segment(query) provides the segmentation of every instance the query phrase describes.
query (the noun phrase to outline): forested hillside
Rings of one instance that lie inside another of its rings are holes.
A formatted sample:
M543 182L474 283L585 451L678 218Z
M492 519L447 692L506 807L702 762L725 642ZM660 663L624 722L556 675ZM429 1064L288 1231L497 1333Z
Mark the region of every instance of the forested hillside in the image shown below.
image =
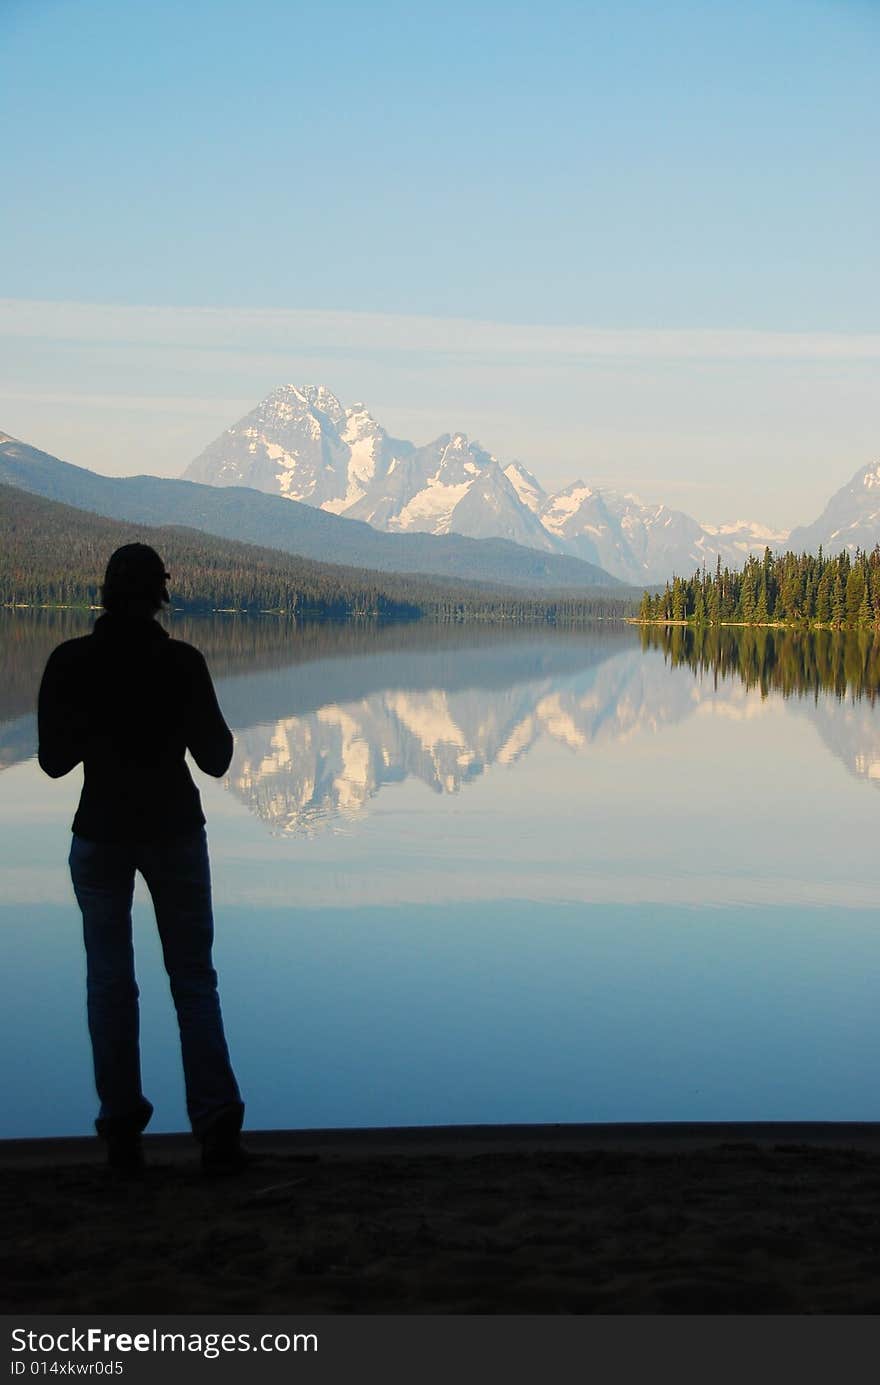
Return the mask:
M601 591L587 595L521 592L504 586L483 586L450 580L438 582L418 575L390 574L328 564L175 526L154 527L109 519L31 494L16 487L0 486L0 604L44 606L99 605L100 583L108 556L120 544L137 541L149 543L159 551L173 577L170 584L174 606L191 611L232 610L277 612L300 619L359 616L445 620L509 620L577 623L600 617L620 618L634 612L635 600Z
M392 574L428 574L433 582L501 583L537 591L566 590L583 594L597 588L613 589L617 595L626 595L622 583L598 567L574 557L544 552L499 538L477 540L460 534L384 533L365 522L335 515L279 496L244 487L220 487L156 476L104 476L70 464L14 439L0 440L0 481L41 497L127 523L154 527L175 524L238 543L253 544L323 563L338 562L354 568Z

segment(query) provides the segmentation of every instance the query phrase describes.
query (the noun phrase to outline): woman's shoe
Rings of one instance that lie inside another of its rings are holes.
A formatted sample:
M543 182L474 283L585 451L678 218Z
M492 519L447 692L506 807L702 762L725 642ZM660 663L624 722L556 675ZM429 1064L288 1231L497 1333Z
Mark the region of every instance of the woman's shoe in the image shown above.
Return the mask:
M202 1147L201 1162L202 1172L211 1175L239 1174L250 1161L250 1155L241 1145L240 1131L241 1123L241 1108L225 1111L200 1137Z
M126 1174L137 1174L144 1170L144 1159L142 1139L140 1133L127 1132L108 1135L106 1139L107 1151L107 1167L116 1172Z

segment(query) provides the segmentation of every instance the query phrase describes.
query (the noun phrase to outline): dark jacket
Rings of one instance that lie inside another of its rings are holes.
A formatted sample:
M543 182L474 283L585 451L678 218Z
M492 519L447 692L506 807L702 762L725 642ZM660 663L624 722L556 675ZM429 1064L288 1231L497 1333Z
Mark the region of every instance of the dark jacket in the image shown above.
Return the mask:
M92 634L66 642L53 651L45 668L39 694L39 764L53 778L61 777L83 761L84 784L72 831L87 839L106 842L151 841L192 833L205 823L199 796L184 759L187 748L202 771L219 778L226 772L232 757L233 737L220 711L204 657L194 647L170 638L156 620L105 614L96 621Z

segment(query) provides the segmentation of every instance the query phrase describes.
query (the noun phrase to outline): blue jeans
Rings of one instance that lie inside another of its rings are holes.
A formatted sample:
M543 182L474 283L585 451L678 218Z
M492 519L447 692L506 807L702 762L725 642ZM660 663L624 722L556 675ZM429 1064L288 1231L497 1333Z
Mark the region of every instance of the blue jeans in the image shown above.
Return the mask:
M179 840L117 844L93 842L74 835L69 859L73 888L82 913L87 964L87 1012L100 1108L96 1126L102 1136L144 1129L154 1109L141 1092L138 987L135 979L131 911L136 870L141 872L150 892L179 1025L188 1113L194 1134L201 1136L220 1118L241 1125L243 1107L227 1049L212 958L213 931L210 874L205 829Z

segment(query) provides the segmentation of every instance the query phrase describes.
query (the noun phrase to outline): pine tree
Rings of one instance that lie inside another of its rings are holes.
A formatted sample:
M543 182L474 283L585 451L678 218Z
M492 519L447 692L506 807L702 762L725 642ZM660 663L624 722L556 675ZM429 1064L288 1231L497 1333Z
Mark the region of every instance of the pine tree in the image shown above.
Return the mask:
M869 587L866 581L863 584L862 597L857 617L857 622L860 627L866 628L870 627L872 614L869 596Z
M672 595L672 618L675 622L684 620L686 615L685 592L681 579L677 576L673 578Z
M831 608L831 622L836 627L840 627L844 622L846 615L845 580L841 568L839 566L832 589Z
M693 615L695 624L702 626L706 620L706 615L702 584L698 575L694 578L693 585L694 592L693 599Z
M820 623L826 625L830 623L832 614L831 596L832 592L832 583L830 571L826 568L819 581L816 597L815 608L815 619Z
M845 614L847 623L854 624L858 622L865 592L865 583L864 574L860 565L852 567L846 579L845 598Z
M755 610L754 617L755 622L759 625L765 625L769 623L770 618L768 606L767 587L763 572L762 574L758 598Z
M740 589L740 594L738 606L738 615L745 624L751 624L755 615L755 585L754 572L750 562L745 568Z

